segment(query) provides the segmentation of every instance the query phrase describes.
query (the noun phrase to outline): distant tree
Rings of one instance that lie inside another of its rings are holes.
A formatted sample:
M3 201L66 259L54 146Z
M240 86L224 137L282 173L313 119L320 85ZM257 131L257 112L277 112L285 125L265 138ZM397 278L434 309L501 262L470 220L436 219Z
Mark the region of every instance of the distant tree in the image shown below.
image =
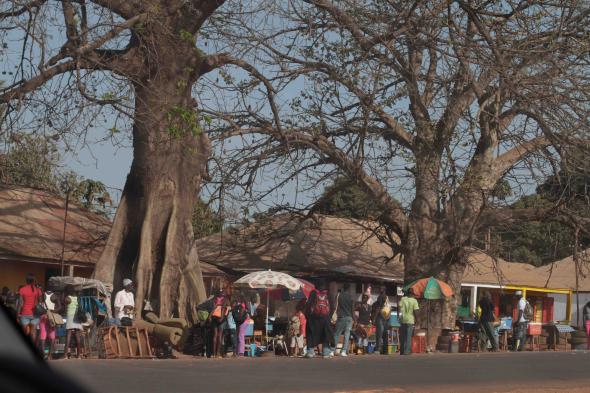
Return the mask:
M315 211L322 214L359 219L368 219L375 220L382 214L382 210L377 207L363 189L346 178L341 177L336 179L334 183L326 188L323 194L313 207Z
M69 194L71 201L91 211L104 215L108 215L108 207L112 207L112 201L106 186L100 181L82 178L72 171L63 172L61 158L58 145L54 140L33 134L19 133L12 133L9 141L5 141L6 150L0 154L0 183L46 190L64 198Z
M11 140L5 141L5 145L10 147L0 154L0 182L7 184L11 184L48 190L54 192L58 192L59 188L58 181L59 175L57 171L60 159L57 147L53 142L43 137L33 135L12 133Z
M81 178L75 173L70 171L65 173L60 176L59 188L64 197L68 196L71 200L89 210L108 217L110 207L112 207L113 202L107 188L102 182L90 179Z
M221 231L223 227L223 218L218 214L211 210L211 208L199 198L193 212L192 219L193 230L195 239L201 238Z
M575 227L572 223L563 221L539 220L522 218L491 228L492 238L491 242L494 249L500 256L511 261L531 263L538 266L564 258L574 253L575 241ZM590 219L590 166L584 157L576 157L574 165L564 162L557 173L547 178L545 182L538 186L536 194L525 196L521 198L511 206L512 209L527 210L543 210L554 209L559 212L574 214L580 218ZM590 247L590 237L587 232L582 231L579 236L578 243L582 248Z

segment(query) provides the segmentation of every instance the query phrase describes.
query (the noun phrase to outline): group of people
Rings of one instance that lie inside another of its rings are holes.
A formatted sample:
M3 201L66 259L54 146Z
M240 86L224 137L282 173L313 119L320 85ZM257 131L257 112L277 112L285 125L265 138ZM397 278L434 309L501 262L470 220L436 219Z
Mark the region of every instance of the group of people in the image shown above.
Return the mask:
M359 301L354 300L350 292L350 284L346 283L336 294L329 294L324 281L319 281L309 297L300 301L289 321L287 331L288 354L292 356L313 357L320 353L325 357L348 356L352 338L358 354L377 353L386 354L387 350L389 321L392 307L383 287L379 292L376 301L370 304L371 296L365 292ZM70 284L61 291L43 290L35 281L35 276L28 274L25 283L14 293L4 287L1 296L2 303L13 311L24 331L47 358L51 359L55 352L57 327L65 324L66 333L65 356L85 357L81 334L84 325L90 323L80 310L79 293ZM197 307L197 312L204 337L203 354L209 357L226 357L229 344L233 349L233 356L244 356L246 349L246 333L249 324L254 321L263 326L266 322L266 305L261 304L259 295L255 294L248 299L242 293L230 298L220 289L209 299ZM400 325L400 353L404 355L411 354L413 331L419 306L410 288L398 302L396 311ZM478 314L481 332L485 335L492 351L498 351L497 319L494 313L494 306L489 291L484 293L478 304ZM131 325L135 315L135 307L132 280L124 279L122 289L115 295L113 323L119 325ZM513 325L513 350L523 351L525 345L528 324L533 318L533 309L521 291L514 293L518 300L518 313ZM583 308L583 321L588 337L590 337L590 301ZM375 346L371 352L368 347L373 327L375 332ZM76 344L74 356L69 352L74 339ZM337 350L340 337L343 337L342 346Z
M291 318L289 331L292 356L301 355L312 357L321 352L323 357L348 356L351 337L355 338L357 354L365 354L369 353L368 347L372 326L375 327L376 344L373 353L387 354L387 349L389 321L392 308L384 289L381 290L375 302L370 304L370 296L366 293L362 295L360 302L355 301L350 294L350 286L347 282L335 296L330 296L324 282L320 281L307 300L298 306L295 315ZM397 311L399 320L401 324L400 335L400 346L401 354L406 355L410 354L412 350L411 342L418 304L410 289L399 301ZM337 352L337 345L343 335L342 347ZM303 347L306 340L306 348Z
M498 336L496 330L496 325L499 325L499 321L494 312L494 306L490 291L485 291L478 303L479 315L479 321L480 327L490 345L491 351L495 352L499 350ZM516 291L515 296L518 300L517 305L518 311L517 316L513 324L513 349L516 351L523 351L525 347L528 323L533 320L533 309L529 302L523 295L522 291Z
M49 289L43 290L41 286L37 284L34 275L30 274L26 277L25 284L20 286L17 292L13 294L6 286L2 292L2 301L12 312L25 333L46 358L50 359L54 356L56 347L56 333L57 327L65 324L66 332L66 357L72 357L69 349L73 339L76 343L76 351L75 356L79 358L85 356L80 334L86 321L79 320L80 316L78 305L78 294L73 286L66 286L63 291L59 292ZM49 348L46 347L49 341Z
M341 356L348 356L351 338L356 342L357 354L378 353L387 353L387 339L391 306L384 289L380 292L375 302L371 303L369 294L363 294L360 301L355 301L350 293L350 284L345 284L337 294L329 294L324 281L320 281L307 299L300 300L295 308L295 312L289 319L286 335L289 356L313 357L320 352L324 357ZM245 350L246 331L249 324L256 323L263 329L266 317L265 305L261 304L259 295L253 295L248 301L243 294L230 297L221 290L217 290L212 297L198 306L197 311L203 342L201 354L211 358L227 357L227 348L231 345L233 349L232 357L244 356ZM406 355L411 353L411 340L418 303L409 290L398 303L398 316L401 323L400 336L401 353ZM368 351L369 337L375 326L376 342L374 351ZM343 346L337 352L337 344L343 335Z
M85 326L90 326L93 322L88 312L81 307L80 294L74 285L67 285L58 291L53 288L44 289L36 282L34 274L27 274L24 285L21 285L14 294L7 286L2 289L2 302L11 312L22 328L24 332L47 359L52 359L56 353L57 328L61 326L65 327L66 334L64 354L66 358L82 358L87 356L82 335ZM124 288L117 293L115 300L116 319L112 323L119 324L124 324L126 319L132 319L134 314L133 283L128 278L123 281ZM71 352L71 347L75 342L75 352ZM102 310L106 310L102 316L107 317L106 305Z
M528 325L534 318L534 310L532 306L521 291L516 291L514 295L516 297L517 311L515 320L513 322L513 345L512 347L514 351L524 351L527 337ZM498 336L495 326L499 325L499 321L494 312L494 306L490 291L485 291L478 303L480 328L490 346L491 351L499 351ZM587 348L590 349L590 301L583 306L583 326L585 327L588 340Z
M249 321L259 314L256 309L260 306L260 300L259 296L253 296L248 302L244 295L240 294L233 297L227 296L223 290L217 290L212 297L201 304L197 308L197 313L202 334L204 339L203 352L204 355L215 358L227 356L227 349L230 342L233 349L233 356L244 356L246 331Z

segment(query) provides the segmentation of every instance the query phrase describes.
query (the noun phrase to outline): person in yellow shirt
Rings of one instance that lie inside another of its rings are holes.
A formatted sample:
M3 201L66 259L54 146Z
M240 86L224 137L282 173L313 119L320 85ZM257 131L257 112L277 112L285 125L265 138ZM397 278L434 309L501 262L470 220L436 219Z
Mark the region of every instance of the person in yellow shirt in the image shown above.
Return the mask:
M400 351L401 355L410 355L412 352L412 339L416 316L416 311L419 310L419 306L411 288L409 288L399 302L398 309L398 317L401 324L400 333Z

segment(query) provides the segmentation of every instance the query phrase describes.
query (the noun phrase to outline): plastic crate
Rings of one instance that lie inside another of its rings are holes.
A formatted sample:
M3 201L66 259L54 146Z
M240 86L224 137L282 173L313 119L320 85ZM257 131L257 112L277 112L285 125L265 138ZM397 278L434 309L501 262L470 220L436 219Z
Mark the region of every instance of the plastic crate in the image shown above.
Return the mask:
M536 335L541 335L542 331L542 324L540 323L529 323L527 329L527 334L529 335L533 335L538 336Z
M512 329L512 325L513 321L511 317L504 317L500 319L500 324L499 328L502 330L508 330Z
M413 336L412 339L412 352L415 353L425 353L426 351L426 337L424 336Z

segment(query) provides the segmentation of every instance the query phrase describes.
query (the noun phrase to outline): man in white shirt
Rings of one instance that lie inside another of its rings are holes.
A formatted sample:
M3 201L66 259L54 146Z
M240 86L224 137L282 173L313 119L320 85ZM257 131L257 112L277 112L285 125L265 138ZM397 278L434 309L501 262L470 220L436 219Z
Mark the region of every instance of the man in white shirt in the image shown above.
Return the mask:
M527 303L526 299L523 295L523 291L516 291L514 296L519 297L518 306L518 313L515 328L515 340L516 340L514 349L519 351L523 351L525 346L526 341L527 327L527 322L525 315L525 311Z
M134 318L134 309L135 307L133 289L133 282L129 279L123 279L123 289L118 292L115 297L114 305L115 311L115 316L118 321L125 317L132 319Z

